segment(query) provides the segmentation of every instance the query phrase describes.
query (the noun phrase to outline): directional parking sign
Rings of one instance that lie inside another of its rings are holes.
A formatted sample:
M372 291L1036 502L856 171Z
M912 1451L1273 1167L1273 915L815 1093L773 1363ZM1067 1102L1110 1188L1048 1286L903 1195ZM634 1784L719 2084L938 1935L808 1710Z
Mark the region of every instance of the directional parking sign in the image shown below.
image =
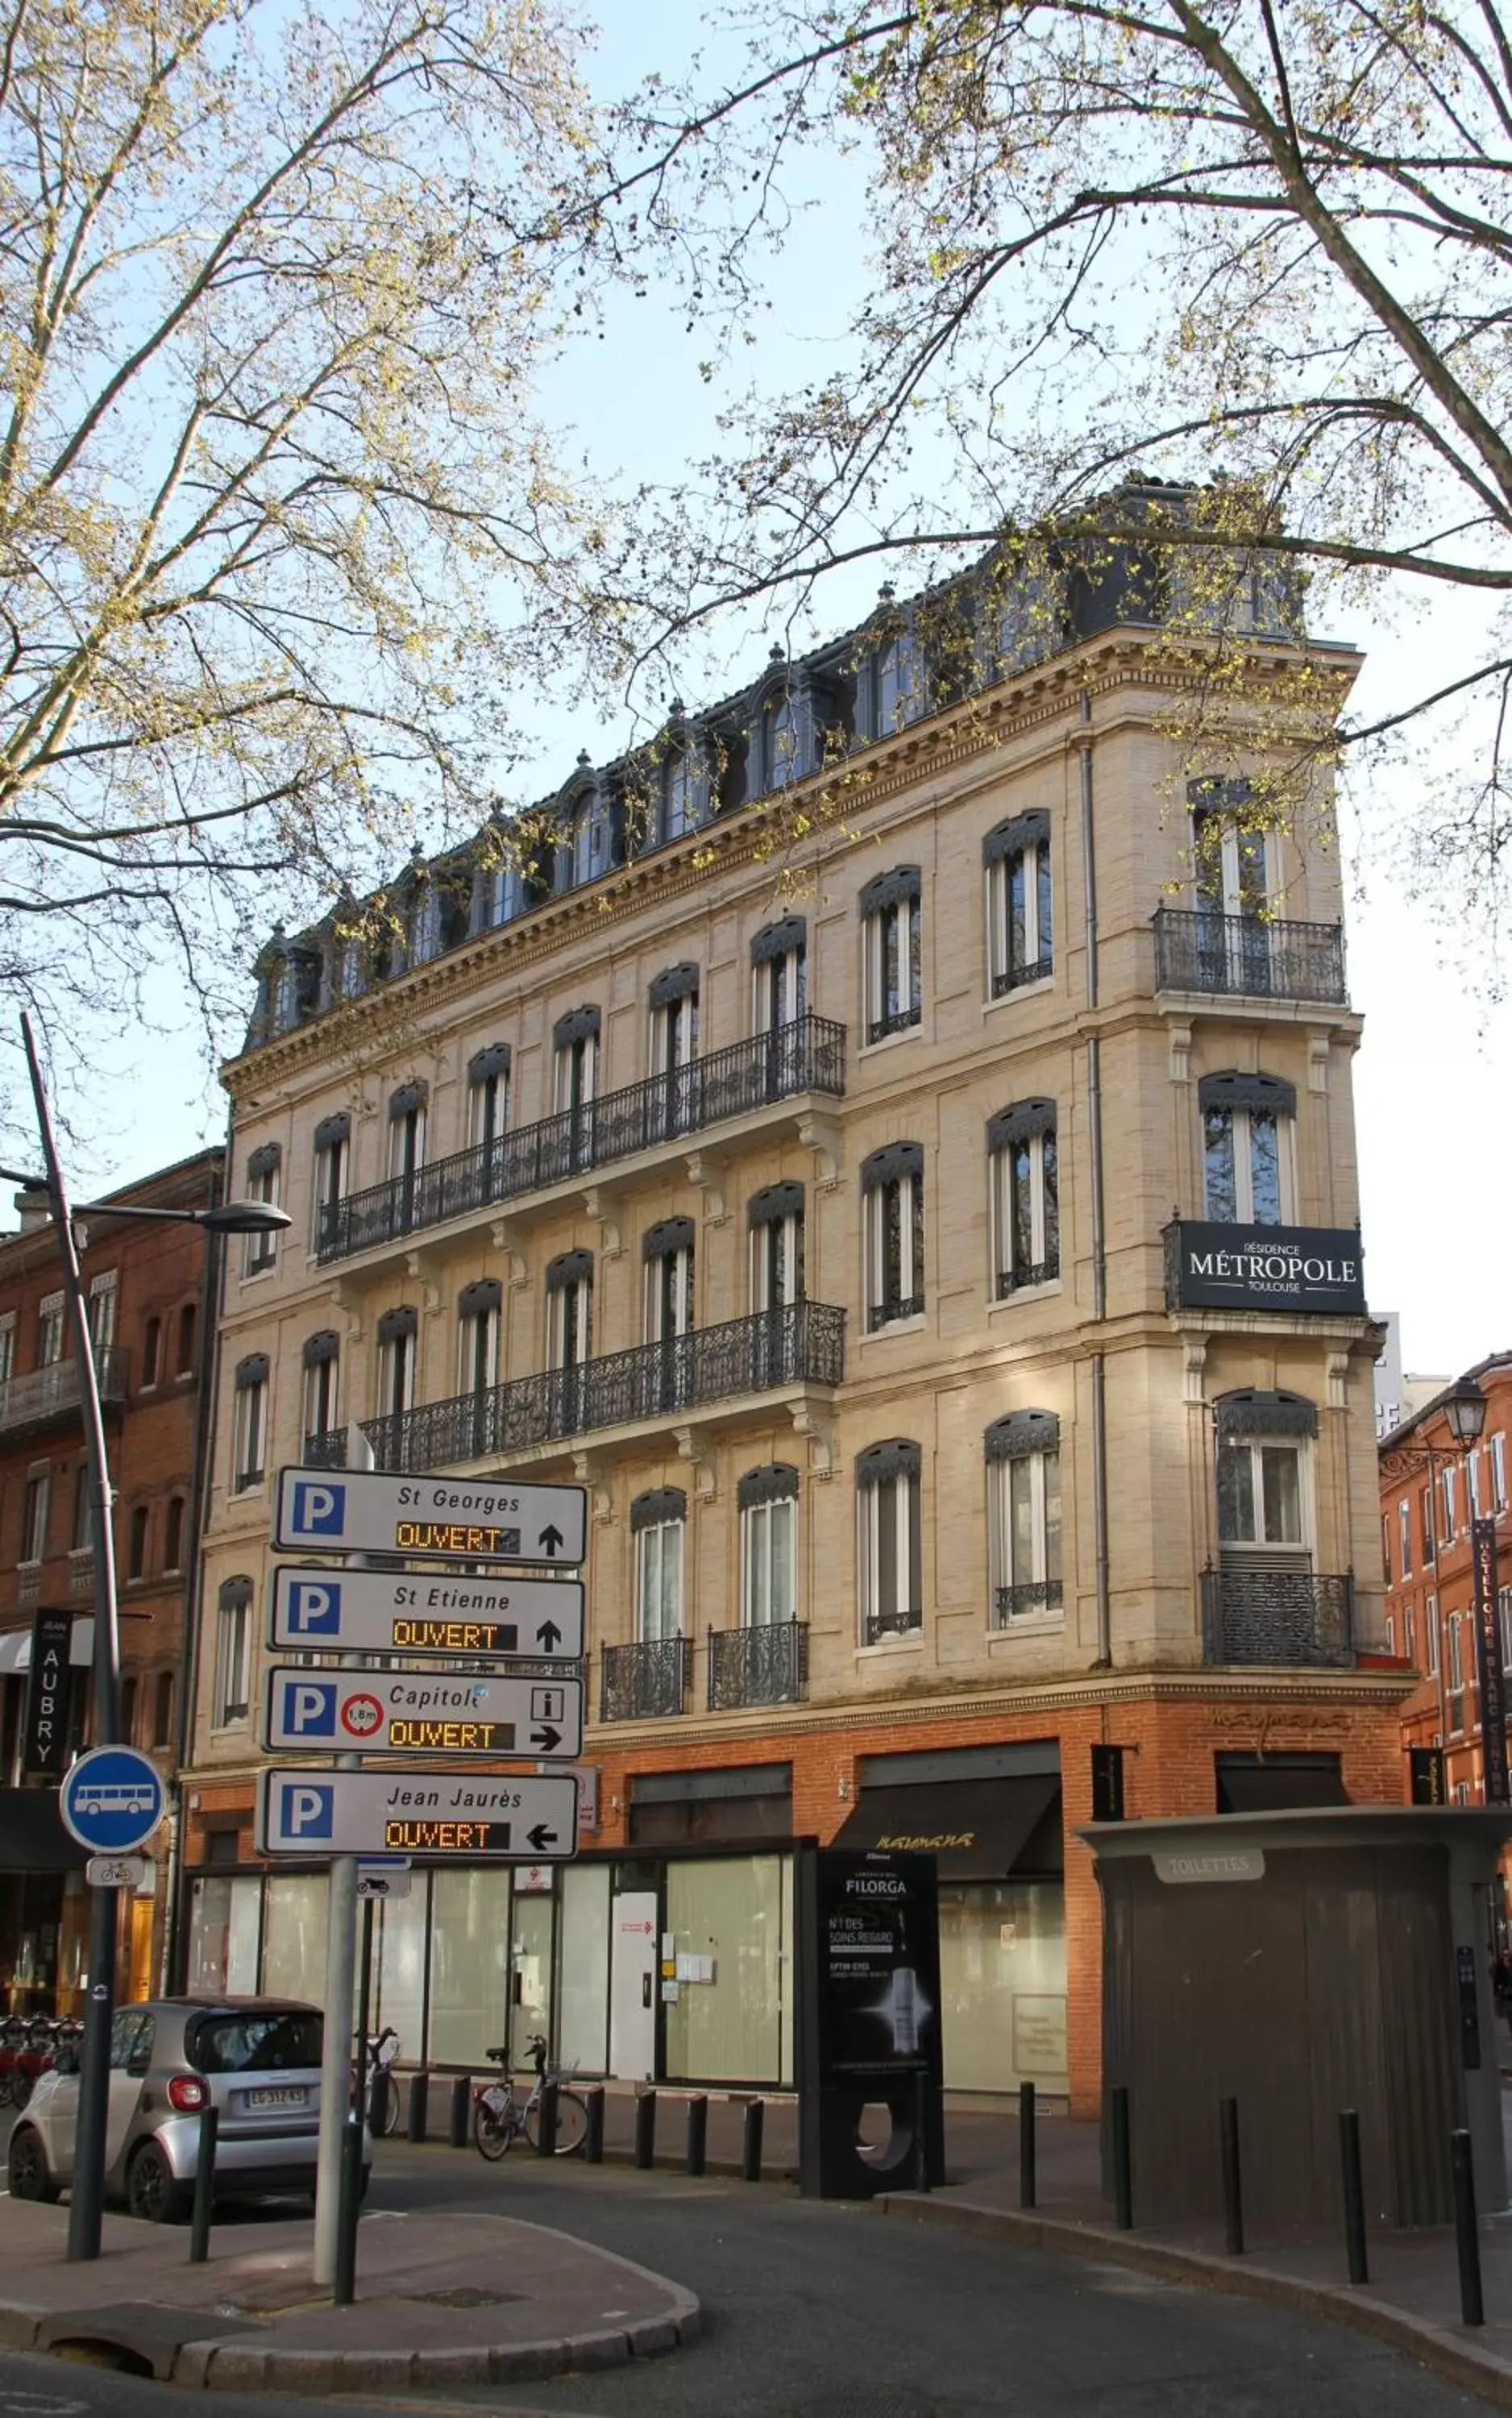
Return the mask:
M580 1565L586 1553L586 1489L575 1486L531 1485L502 1479L461 1479L286 1467L280 1472L274 1541L281 1548L310 1548L332 1553L381 1553L485 1562Z
M584 1688L579 1679L549 1680L427 1671L335 1675L279 1667L268 1674L264 1744L268 1750L305 1749L405 1752L427 1752L573 1760L582 1750Z
M92 1852L125 1856L143 1844L158 1826L165 1810L164 1783L149 1757L125 1746L102 1746L78 1758L67 1775L58 1795L61 1821L77 1842Z
M584 1650L585 1590L581 1581L529 1577L471 1577L441 1572L375 1571L282 1565L274 1571L269 1642L275 1648L412 1655L505 1656L555 1660L579 1658Z
M321 1771L267 1767L259 1776L255 1837L257 1853L315 1859L395 1853L442 1862L512 1861L551 1862L571 1860L576 1850L577 1790L573 1775L474 1776L464 1770Z

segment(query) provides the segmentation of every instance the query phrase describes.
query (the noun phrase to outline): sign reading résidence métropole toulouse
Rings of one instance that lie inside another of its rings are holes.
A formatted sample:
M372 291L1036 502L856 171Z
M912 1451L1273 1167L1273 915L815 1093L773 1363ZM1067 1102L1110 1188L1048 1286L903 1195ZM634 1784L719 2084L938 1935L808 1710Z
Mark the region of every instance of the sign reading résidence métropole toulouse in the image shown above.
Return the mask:
M1168 1230L1169 1307L1236 1308L1319 1314L1366 1315L1360 1235L1356 1230L1260 1228L1176 1220Z

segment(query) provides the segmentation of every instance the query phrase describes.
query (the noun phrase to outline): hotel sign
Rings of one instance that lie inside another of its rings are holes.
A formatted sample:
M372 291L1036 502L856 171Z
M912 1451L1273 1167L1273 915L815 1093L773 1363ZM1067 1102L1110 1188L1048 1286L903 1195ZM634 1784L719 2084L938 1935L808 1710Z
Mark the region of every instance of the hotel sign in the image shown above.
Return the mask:
M1168 1229L1168 1307L1363 1316L1366 1310L1360 1235L1356 1230L1260 1228L1179 1220Z

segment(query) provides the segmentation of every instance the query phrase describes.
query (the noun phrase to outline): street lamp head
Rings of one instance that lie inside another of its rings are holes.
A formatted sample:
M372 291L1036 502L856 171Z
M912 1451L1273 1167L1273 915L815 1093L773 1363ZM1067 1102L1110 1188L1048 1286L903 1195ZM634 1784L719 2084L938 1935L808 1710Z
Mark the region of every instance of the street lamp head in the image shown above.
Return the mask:
M1478 1440L1483 1431L1487 1413L1487 1400L1480 1385L1471 1376L1460 1379L1445 1397L1442 1406L1454 1441L1462 1447L1468 1447Z
M212 1232L230 1234L275 1233L289 1228L293 1221L289 1213L269 1203L247 1200L230 1200L216 1207L196 1214L196 1221Z

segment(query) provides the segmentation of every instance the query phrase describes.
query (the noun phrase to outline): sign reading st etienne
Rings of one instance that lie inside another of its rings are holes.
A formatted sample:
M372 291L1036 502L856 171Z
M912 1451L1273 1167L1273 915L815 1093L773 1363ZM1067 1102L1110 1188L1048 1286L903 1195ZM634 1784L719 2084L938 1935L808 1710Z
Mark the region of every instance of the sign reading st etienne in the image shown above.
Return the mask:
M343 1473L285 1466L280 1473L274 1542L282 1549L306 1547L338 1553L376 1553L520 1563L578 1565L586 1558L586 1489L575 1486L535 1485L485 1478L463 1480L363 1472Z
M552 1660L578 1659L584 1648L585 1590L580 1581L542 1578L463 1578L451 1575L302 1568L283 1564L274 1573L269 1642L275 1648L418 1654L518 1656Z
M146 1755L124 1746L101 1746L81 1756L71 1767L59 1791L59 1813L64 1825L78 1843L95 1853L127 1855L148 1840L166 1810L163 1784L158 1770Z
M458 1771L346 1771L327 1773L273 1767L259 1776L255 1838L257 1853L305 1856L417 1854L440 1861L565 1861L576 1855L577 1785L572 1775L473 1776Z
M435 1672L325 1676L303 1669L276 1668L268 1674L264 1744L268 1750L310 1748L413 1752L425 1751L573 1760L582 1752L584 1690L580 1679L549 1680Z

